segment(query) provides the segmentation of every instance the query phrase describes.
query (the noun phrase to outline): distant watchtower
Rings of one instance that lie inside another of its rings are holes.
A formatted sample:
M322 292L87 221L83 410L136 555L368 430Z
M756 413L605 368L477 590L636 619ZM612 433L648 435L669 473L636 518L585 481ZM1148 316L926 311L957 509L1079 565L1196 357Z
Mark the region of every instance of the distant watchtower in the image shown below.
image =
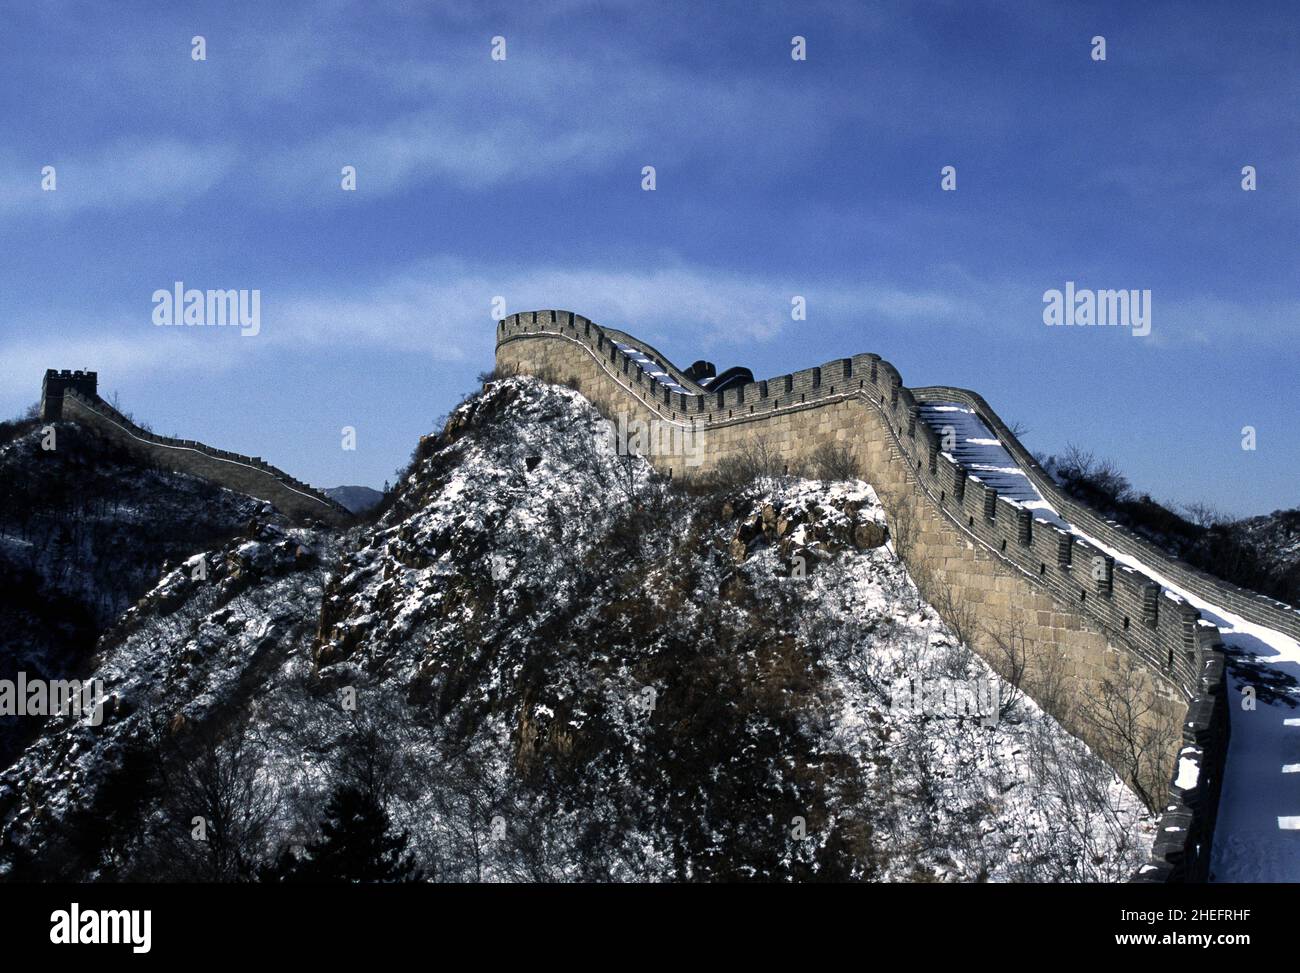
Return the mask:
M42 385L41 416L44 421L56 421L62 418L64 391L69 388L91 397L97 396L97 373L92 371L76 371L47 369Z

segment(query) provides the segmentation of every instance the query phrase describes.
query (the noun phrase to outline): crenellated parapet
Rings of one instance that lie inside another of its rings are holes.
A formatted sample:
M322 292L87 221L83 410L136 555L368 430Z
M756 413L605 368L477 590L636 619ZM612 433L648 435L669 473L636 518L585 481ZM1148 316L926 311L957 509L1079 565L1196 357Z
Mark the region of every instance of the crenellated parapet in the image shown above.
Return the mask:
M1300 615L1293 609L1200 574L1064 495L981 398L961 389L907 389L897 369L877 354L860 354L715 393L700 389L663 355L625 332L608 330L570 311L515 313L497 324L497 366L524 372L572 368L587 395L608 411L629 408L696 433L713 461L760 436L792 460L806 458L817 444L833 440L867 459L868 476L879 493L902 495L944 526L910 557L909 569L933 568L963 598L982 602L1000 617L1022 620L1037 641L1069 644L1077 656L1077 679L1095 685L1114 664L1113 652L1126 654L1153 682L1178 697L1183 730L1175 764L1195 764L1195 786L1185 789L1171 782L1152 862L1135 877L1146 882L1205 878L1229 731L1221 637L1217 628L1157 577L1268 626L1300 635ZM934 431L920 417L922 404L939 400L964 403L990 427L1070 530L999 492L944 451ZM661 363L677 389L648 375L619 345L630 345ZM649 457L672 475L693 475L680 457ZM988 562L1000 564L997 577L988 577ZM538 341L566 346L536 351Z
M63 399L66 390L74 390L92 398L97 396L97 372L47 369L43 379L40 412L42 419L46 421L57 421L62 417Z

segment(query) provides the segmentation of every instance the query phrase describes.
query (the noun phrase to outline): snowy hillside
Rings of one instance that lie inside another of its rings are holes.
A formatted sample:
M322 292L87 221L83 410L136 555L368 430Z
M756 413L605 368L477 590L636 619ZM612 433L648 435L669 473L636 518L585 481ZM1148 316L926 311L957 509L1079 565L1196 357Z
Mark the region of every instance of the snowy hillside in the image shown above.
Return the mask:
M65 678L81 675L98 635L157 581L164 562L178 560L237 533L254 516L271 516L258 501L220 489L200 479L149 469L94 435L71 423L58 423L50 439L30 422L28 430L10 429L11 437L0 443L0 679L11 679L21 670L30 677ZM36 727L0 714L0 757L6 765L15 754L16 743Z
M1124 880L1145 860L1154 832L1149 815L1110 770L1012 687L1000 686L996 711L940 711L903 706L905 688L990 685L991 674L922 601L887 541L882 509L866 483L781 479L684 490L654 476L643 459L617 455L606 423L578 393L524 379L499 380L454 412L441 435L423 440L414 466L378 523L340 535L262 524L206 553L170 571L103 639L94 665L112 699L99 729L60 717L0 779L0 867L9 877L281 879L321 848L321 820L341 792L370 794L424 878L436 880ZM206 841L193 838L196 818L209 829Z
M1300 603L1300 509L1274 511L1270 514L1238 521L1229 528L1244 540L1258 555L1275 586L1278 596L1292 604Z

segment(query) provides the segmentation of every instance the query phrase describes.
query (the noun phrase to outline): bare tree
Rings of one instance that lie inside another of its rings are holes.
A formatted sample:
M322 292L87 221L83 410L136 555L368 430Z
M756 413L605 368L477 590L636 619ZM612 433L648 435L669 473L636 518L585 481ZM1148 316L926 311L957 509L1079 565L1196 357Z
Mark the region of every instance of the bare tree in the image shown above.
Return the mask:
M1221 509L1214 505L1207 502L1198 501L1183 505L1182 510L1185 517L1195 525L1207 529L1224 526L1231 522L1231 518Z
M860 467L851 450L847 447L837 443L830 442L822 444L813 454L809 464L811 474L821 480L833 481L852 480L860 478Z
M798 476L804 472L797 466L792 468L777 448L765 437L759 436L749 441L719 462L712 476L712 480L715 486L722 489L742 489L761 479L774 479L785 475Z
M906 562L910 557L919 531L914 511L906 496L885 504L887 525L889 530L889 536L896 554Z
M1099 685L1085 689L1080 715L1095 731L1095 749L1122 775L1148 808L1155 810L1163 804L1163 790L1168 781L1169 760L1178 739L1178 725L1170 713L1159 705L1159 698L1150 682L1127 656L1121 656L1119 667L1114 674L1103 679Z
M279 801L276 785L261 773L261 749L249 738L247 725L240 720L228 728L224 739L207 730L191 736L154 726L154 746L161 791L164 823L158 835L157 863L166 873L182 879L214 881L250 881L268 857L267 835Z
M976 605L966 600L956 586L940 576L939 572L918 558L914 558L909 568L921 596L940 616L962 645L973 648L979 629L979 614Z
M1013 714L1024 695L1022 684L1027 668L1028 658L1024 624L1018 620L1009 620L1000 624L985 627L984 631L991 645L992 663L1002 680L1002 696L999 701L999 719L1005 719Z

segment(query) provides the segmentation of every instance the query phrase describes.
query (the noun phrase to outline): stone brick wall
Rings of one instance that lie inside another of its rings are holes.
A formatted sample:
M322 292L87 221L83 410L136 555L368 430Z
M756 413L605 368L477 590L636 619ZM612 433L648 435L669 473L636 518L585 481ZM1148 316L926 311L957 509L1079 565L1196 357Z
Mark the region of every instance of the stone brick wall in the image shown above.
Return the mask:
M102 399L84 394L69 386L61 392L61 418L93 427L107 437L122 444L133 453L162 468L199 476L238 492L269 502L287 516L301 520L318 520L335 525L347 525L353 518L345 508L313 488L260 459L213 448L198 442L159 436L138 427Z
M63 397L65 390L72 389L90 397L97 397L97 373L92 371L78 371L47 369L43 379L40 412L42 419L46 421L58 421L62 416Z
M918 419L919 395L903 386L897 370L877 355L862 354L715 394L704 393L654 349L623 332L609 331L570 311L538 311L509 316L497 328L497 368L573 382L606 416L668 423L703 445L702 462L695 466L687 454L651 456L652 462L673 477L699 475L760 442L792 470L829 443L848 450L889 511L897 547L931 602L953 621L967 622L971 605L979 622L964 632L973 648L1007 676L1007 642L1018 645L1025 662L1024 688L1073 733L1103 755L1118 754L1124 742L1088 716L1078 702L1123 682L1142 700L1142 724L1173 727L1160 776L1170 784L1152 860L1136 877L1142 881L1200 880L1206 873L1229 730L1224 688L1224 663L1219 633L1193 607L1164 593L1144 572L1130 569L993 490L943 454L931 429ZM1109 525L1092 536L1181 582L1173 561L1147 545L1112 541L1121 528ZM692 393L671 392L615 347L614 340L636 347L665 363L669 374ZM1093 522L1079 515L1035 465L1035 483L1064 516L1091 534ZM964 393L999 434L1019 461L1027 453L979 397ZM1177 755L1198 765L1198 785L1186 792L1173 784ZM930 401L961 390L928 390ZM1101 579L1094 578L1094 558L1101 558Z

